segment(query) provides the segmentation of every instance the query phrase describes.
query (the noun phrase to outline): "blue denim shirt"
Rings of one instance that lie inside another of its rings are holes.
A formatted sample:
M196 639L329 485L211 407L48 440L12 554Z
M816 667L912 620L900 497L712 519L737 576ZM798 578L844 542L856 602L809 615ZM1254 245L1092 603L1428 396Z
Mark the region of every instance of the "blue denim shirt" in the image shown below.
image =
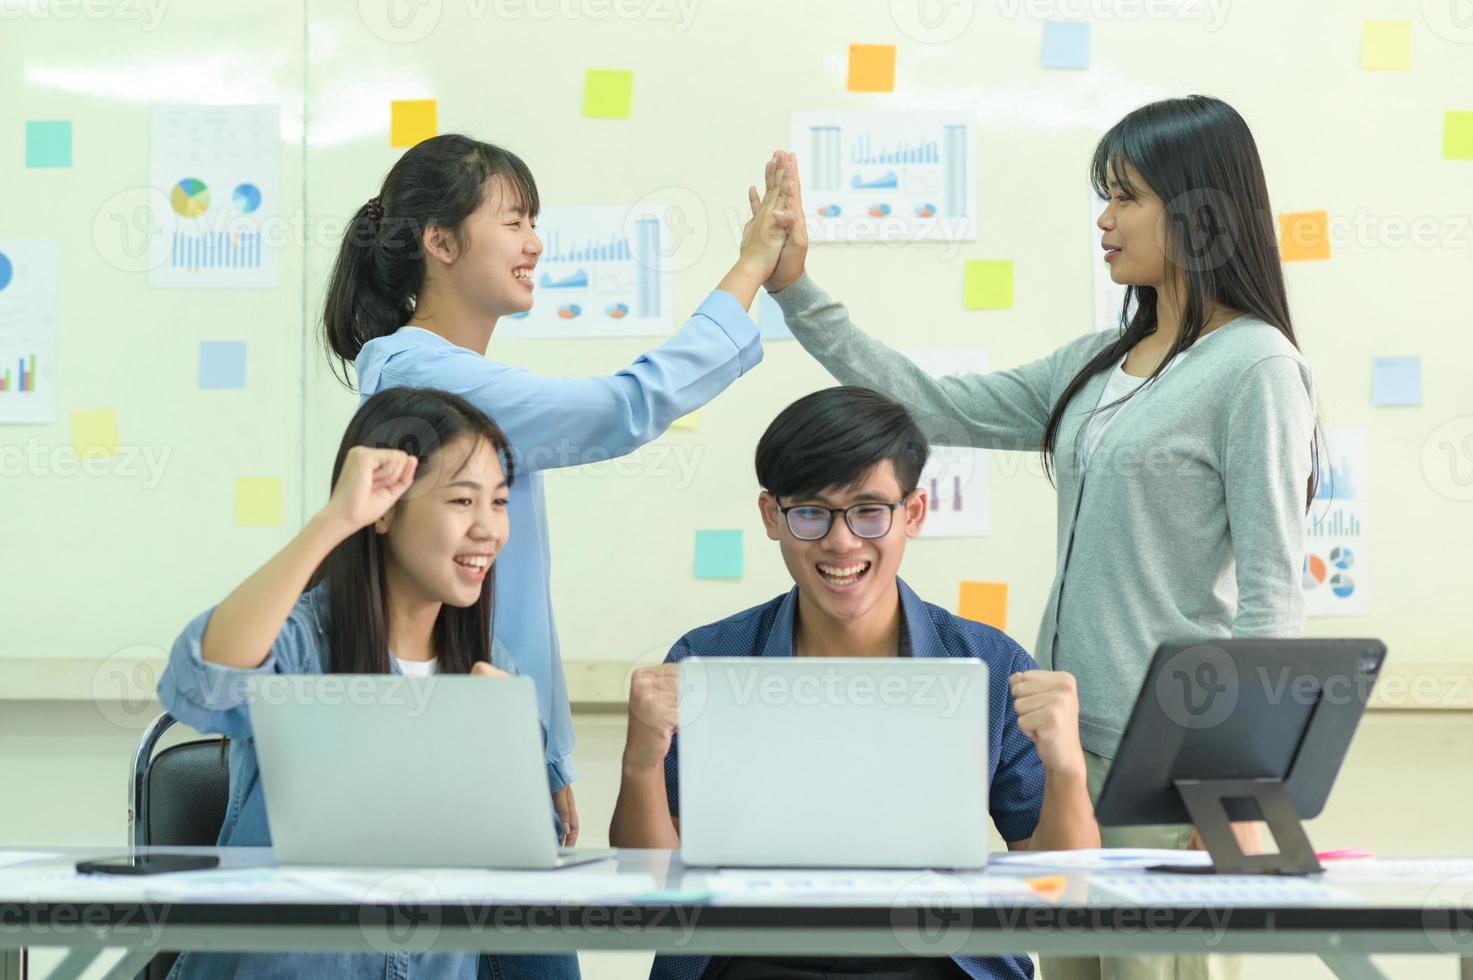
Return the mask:
M720 290L712 292L681 329L618 373L604 377L572 378L541 375L494 361L421 328L407 326L365 344L354 364L362 398L395 386L433 387L462 396L491 417L507 435L518 471L509 495L510 536L497 561L495 635L534 681L548 730L548 757L557 777L553 788L560 788L577 776L571 761L574 732L551 602L549 530L541 471L603 460L627 454L660 436L674 421L709 402L763 359L759 330L734 296Z
M978 658L987 664L990 688L988 720L990 790L989 810L1000 835L1009 842L1031 838L1040 819L1044 787L1044 769L1031 740L1019 729L1010 689L1010 674L1037 668L1031 656L1006 634L989 626L961 618L920 599L905 582L897 579L903 617L902 643L913 657ZM685 634L666 656L667 664L689 657L794 657L797 587L772 601ZM957 964L973 978L1032 978L1032 961L1026 956L955 957ZM656 956L650 980L699 980L709 962L709 956ZM663 764L671 817L679 817L678 734Z
M176 640L157 689L162 706L179 721L199 731L227 735L230 782L228 806L218 841L219 846L270 846L271 840L246 698L246 677L265 674L321 674L330 657L327 582L300 596L262 664L254 669L237 669L202 660L202 638L214 608L193 619ZM473 952L415 953L395 951L387 953L314 953L310 954L186 953L180 957L170 975L171 980L231 977L270 978L427 978L431 980L477 980L479 955ZM577 976L577 967L553 969L557 957L491 957L492 975L514 973L519 976ZM534 961L545 970L497 970L496 960ZM516 673L516 665L501 646L493 647L493 664L509 673ZM391 659L394 674L402 673Z

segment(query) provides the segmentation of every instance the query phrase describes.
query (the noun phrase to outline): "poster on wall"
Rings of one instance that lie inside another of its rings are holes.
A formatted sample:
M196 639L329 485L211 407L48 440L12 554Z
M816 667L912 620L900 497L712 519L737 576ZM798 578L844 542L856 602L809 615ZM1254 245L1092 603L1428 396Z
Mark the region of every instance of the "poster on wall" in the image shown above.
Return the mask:
M149 184L157 201L149 254L151 288L276 288L278 281L278 254L284 242L280 240L280 112L278 106L165 106L152 110Z
M537 232L544 247L531 274L532 310L503 319L496 329L497 336L529 338L654 336L672 333L674 327L671 264L676 245L669 207L571 206L546 208L538 215Z
M790 139L799 162L810 237L814 241L971 241L977 239L975 126L968 116L901 112L798 112L790 116Z
M982 537L991 535L992 496L990 455L988 451L967 447L951 447L933 444L927 465L923 471L919 485L928 495L928 514L921 536L937 538ZM986 373L990 368L990 356L988 350L972 348L926 348L904 351L905 355L930 375L937 378L955 374Z
M1370 612L1371 590L1371 570L1369 504L1369 455L1367 430L1358 428L1327 429L1321 454L1316 495L1305 522L1306 554L1302 578L1308 616L1362 615Z
M43 424L55 422L57 377L55 363L57 322L59 249L57 242L46 240L0 240L0 423Z

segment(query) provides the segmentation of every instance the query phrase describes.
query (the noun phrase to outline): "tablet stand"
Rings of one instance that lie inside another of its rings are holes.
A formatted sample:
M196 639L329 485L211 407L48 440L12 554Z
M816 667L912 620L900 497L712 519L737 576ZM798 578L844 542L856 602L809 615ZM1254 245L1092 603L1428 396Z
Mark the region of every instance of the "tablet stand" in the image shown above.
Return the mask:
M1149 870L1195 873L1305 875L1323 870L1305 833L1302 823L1282 781L1275 779L1205 780L1177 779L1174 784L1212 860L1212 866L1156 866ZM1227 811L1227 801L1247 798L1255 802L1279 849L1275 854L1244 855L1233 833Z

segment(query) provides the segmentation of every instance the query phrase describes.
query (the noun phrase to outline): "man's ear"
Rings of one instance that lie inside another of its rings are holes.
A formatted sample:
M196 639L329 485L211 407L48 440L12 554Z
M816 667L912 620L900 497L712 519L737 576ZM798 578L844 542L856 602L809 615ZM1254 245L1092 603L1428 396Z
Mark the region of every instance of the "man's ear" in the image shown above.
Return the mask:
M906 536L913 539L919 536L925 523L929 508L928 497L925 490L918 488L907 497L904 507L904 511L906 522Z
M452 263L459 254L459 244L453 233L443 226L433 224L426 227L422 235L422 245L426 256L447 265Z
M780 540L779 523L782 517L776 497L766 491L759 493L758 502L767 536L772 540Z

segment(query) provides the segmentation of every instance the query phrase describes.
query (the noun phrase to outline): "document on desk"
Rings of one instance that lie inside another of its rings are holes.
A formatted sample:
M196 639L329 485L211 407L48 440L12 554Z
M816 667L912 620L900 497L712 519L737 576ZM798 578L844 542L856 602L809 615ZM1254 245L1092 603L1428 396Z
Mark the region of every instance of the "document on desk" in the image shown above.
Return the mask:
M1324 861L1324 880L1350 882L1401 881L1421 879L1437 881L1456 876L1473 875L1473 858L1417 858L1413 859L1363 859Z
M331 895L337 900L358 903L417 901L429 904L471 902L490 904L502 903L591 904L634 901L658 890L654 877L648 873L617 873L611 870L601 871L579 868L548 871L498 871L483 869L386 868L382 869L356 869L298 866L282 866L279 873L300 884Z
M0 869L7 868L38 861L54 859L60 857L58 853L26 850L0 850Z
M1212 857L1205 851L1146 848L1095 848L1057 851L1011 851L991 855L988 862L999 870L1008 872L1041 869L1076 871L1112 871L1137 870L1161 864L1210 866Z
M1122 899L1134 905L1171 906L1304 906L1360 904L1363 900L1354 893L1307 879L1266 875L1189 875L1142 872L1135 874L1095 874L1090 877L1092 900L1097 890L1103 897Z
M750 869L725 869L704 876L713 904L749 904L862 905L990 903L1001 900L1039 901L1038 894L1024 879L976 872L950 873L927 871Z

